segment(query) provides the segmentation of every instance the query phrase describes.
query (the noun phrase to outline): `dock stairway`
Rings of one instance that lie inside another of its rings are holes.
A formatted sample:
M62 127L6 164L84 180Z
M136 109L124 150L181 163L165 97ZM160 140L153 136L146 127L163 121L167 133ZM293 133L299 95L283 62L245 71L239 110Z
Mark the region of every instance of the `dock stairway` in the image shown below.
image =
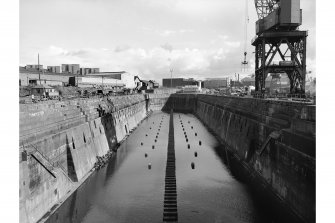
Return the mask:
M167 162L166 167L165 186L164 203L163 222L177 222L178 220L177 203L177 190L176 186L175 163L175 158L174 137L173 116L173 112L171 109L170 117L169 134L168 139L168 143Z

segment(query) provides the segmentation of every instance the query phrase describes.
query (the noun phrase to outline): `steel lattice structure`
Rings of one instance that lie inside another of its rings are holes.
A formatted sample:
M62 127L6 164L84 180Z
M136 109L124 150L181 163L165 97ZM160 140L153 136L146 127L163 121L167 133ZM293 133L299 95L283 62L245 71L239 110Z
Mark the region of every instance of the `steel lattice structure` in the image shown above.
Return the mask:
M257 37L252 41L252 45L255 46L255 92L263 94L265 93L265 80L269 73L286 73L290 81L290 94L305 94L306 62L306 43L308 32L298 30L298 28L301 24L301 18L300 0L254 0L257 13L259 19L256 23L256 29Z
M306 43L307 31L283 31L281 32L267 32L260 35L252 44L256 47L255 56L255 90L264 93L265 89L265 79L269 73L281 73L285 72L290 80L290 93L305 93L306 55ZM273 60L275 56L279 56L280 60L278 64L274 64Z
M255 3L255 7L258 15L258 19L262 19L268 15L271 12L278 7L279 7L278 2L279 4L279 0L254 0Z

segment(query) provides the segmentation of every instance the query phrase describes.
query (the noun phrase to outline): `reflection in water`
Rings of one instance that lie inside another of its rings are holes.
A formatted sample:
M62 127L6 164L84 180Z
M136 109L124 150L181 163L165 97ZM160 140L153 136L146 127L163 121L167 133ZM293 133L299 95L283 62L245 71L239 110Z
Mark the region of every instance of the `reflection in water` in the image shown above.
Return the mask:
M168 139L169 121L169 115L161 112L157 112L141 124L120 147L116 155L112 158L107 166L92 174L82 186L68 199L62 205L47 221L51 223L56 222L62 223L73 222L162 222L163 215L164 183ZM274 222L259 203L248 187L239 180L227 167L227 158L231 161L224 149L199 121L193 115L183 114L174 114L176 165L177 195L179 222ZM187 143L183 134L187 133L188 141ZM154 141L159 131L157 142ZM195 168L190 168L193 161ZM147 169L150 162L152 169ZM198 145L200 139L202 144ZM154 144L155 149L151 149Z

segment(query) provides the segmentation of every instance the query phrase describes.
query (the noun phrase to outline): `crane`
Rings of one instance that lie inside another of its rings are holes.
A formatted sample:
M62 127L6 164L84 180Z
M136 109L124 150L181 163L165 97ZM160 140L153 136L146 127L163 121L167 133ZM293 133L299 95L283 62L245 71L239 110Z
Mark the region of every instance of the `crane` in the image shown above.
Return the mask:
M306 40L309 32L299 30L298 28L302 23L302 11L300 8L300 0L254 0L256 11L259 19L256 22L256 37L252 39L252 44L255 48L255 91L261 95L265 94L265 80L269 74L278 73L286 73L290 81L290 94L304 94L305 90L306 66Z
M255 4L256 11L258 16L258 19L262 19L264 18L273 11L279 7L279 4L280 0L254 0Z
M245 13L244 30L244 60L241 62L242 66L242 72L243 70L245 71L248 65L248 61L246 60L247 52L247 29L249 20L248 9L248 3L247 1L249 0L245 0Z

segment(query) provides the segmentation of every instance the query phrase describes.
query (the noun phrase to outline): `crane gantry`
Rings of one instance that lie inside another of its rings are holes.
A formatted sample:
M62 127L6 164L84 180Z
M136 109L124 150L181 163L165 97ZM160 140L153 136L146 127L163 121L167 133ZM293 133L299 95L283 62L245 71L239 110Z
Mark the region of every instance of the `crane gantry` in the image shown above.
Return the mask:
M290 81L290 94L305 94L306 62L306 40L308 35L308 31L301 31L297 28L302 24L302 11L300 8L300 0L254 0L258 19L256 22L256 36L252 41L252 45L255 46L255 89L257 93L263 95L265 92L265 80L269 73L286 73ZM275 62L274 57L279 60Z

